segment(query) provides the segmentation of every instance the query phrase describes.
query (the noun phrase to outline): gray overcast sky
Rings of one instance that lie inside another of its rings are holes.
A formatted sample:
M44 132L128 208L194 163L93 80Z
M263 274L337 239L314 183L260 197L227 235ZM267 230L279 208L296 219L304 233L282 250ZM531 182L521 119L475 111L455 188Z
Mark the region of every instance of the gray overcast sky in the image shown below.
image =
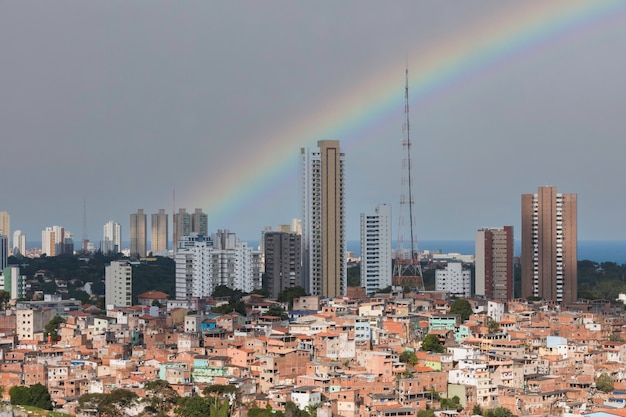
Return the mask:
M578 194L579 239L626 239L624 139L626 135L626 5L610 8L606 16L597 11L611 3L592 2L567 24L559 21L558 7L565 15L580 4L569 0L546 2L475 1L471 2L393 1L294 2L290 1L7 1L0 3L0 171L2 178L0 209L11 213L12 229L24 229L30 241L37 241L44 226L63 225L79 240L83 233L83 203L86 199L89 239L100 241L103 223L111 219L122 223L124 240L128 239L129 214L142 207L149 215L162 207L171 213L175 186L177 207L202 208L210 214L209 229L228 228L244 239L258 239L262 227L287 223L301 214L298 181L298 147L314 146L321 131L346 144L348 239L359 239L359 214L389 202L397 216L401 176L404 69L407 60L415 93L411 113L418 239L473 239L476 228L512 224L519 235L521 193L533 193L539 185L556 185L561 192ZM437 54L448 55L451 65L439 64L439 70L467 67L420 96L419 82L435 81L436 74L423 81L419 73L438 61ZM500 51L481 55L479 39L504 42ZM397 99L390 107L376 102L395 90ZM365 109L350 122L351 106ZM279 172L271 181L266 179L265 170ZM519 35L509 34L519 25Z

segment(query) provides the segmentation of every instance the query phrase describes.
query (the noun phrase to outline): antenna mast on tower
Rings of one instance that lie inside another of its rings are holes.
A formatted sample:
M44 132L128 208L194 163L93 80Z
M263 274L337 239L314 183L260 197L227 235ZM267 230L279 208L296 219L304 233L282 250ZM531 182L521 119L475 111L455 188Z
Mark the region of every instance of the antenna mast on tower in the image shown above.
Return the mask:
M84 197L83 202L83 226L82 247L82 251L87 252L89 248L89 242L87 228L87 215L86 200Z
M404 155L402 162L402 171L401 188L397 247L395 256L392 280L393 284L411 288L420 291L424 291L424 283L414 227L415 223L413 190L412 189L412 166L410 132L409 103L408 65L405 71L405 119L403 127L404 137L402 143ZM405 234L408 234L409 242L406 241Z

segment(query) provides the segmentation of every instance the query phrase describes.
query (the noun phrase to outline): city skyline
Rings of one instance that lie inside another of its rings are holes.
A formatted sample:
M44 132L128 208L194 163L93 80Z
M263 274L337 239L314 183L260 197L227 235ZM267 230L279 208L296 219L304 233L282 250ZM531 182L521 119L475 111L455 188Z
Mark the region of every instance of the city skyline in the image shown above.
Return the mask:
M297 165L299 148L312 146L320 139L340 140L346 153L346 239L359 240L359 214L381 203L399 209L404 70L408 63L415 168L417 240L450 239L472 240L476 229L507 223L520 230L519 195L543 183L578 195L578 238L626 240L626 224L621 210L620 181L626 174L619 155L626 127L619 112L626 100L621 76L626 70L626 5L620 2L555 1L548 4L482 1L466 5L403 1L393 4L347 2L339 5L265 3L262 8L251 3L212 5L171 5L165 2L137 3L76 4L62 1L51 5L44 2L14 2L4 7L0 34L6 54L0 111L4 147L0 157L0 173L19 180L5 183L1 209L11 214L11 229L22 230L32 243L48 225L61 224L78 239L85 233L92 242L99 242L102 225L111 219L122 224L124 242L129 240L129 214L142 207L147 214L172 207L202 208L208 214L208 230L229 229L245 239L260 239L263 227L283 224L300 217ZM83 230L83 201L87 203L87 230Z

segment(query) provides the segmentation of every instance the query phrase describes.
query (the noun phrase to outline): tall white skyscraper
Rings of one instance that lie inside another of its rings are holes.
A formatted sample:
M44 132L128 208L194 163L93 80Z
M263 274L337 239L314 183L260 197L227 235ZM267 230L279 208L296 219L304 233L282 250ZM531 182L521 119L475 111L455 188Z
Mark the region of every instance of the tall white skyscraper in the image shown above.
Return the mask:
M206 297L211 295L217 286L224 285L232 289L238 289L248 292L261 287L261 281L260 252L252 249L248 244L237 239L232 233L224 232L218 232L209 239L192 232L186 236L181 236L175 257L176 267L176 298L180 300L196 297Z
M345 226L345 157L340 148L338 140L321 140L315 148L301 149L301 180L303 212L302 225L302 244L303 248L302 259L303 265L302 270L304 287L310 294L331 297L344 295L347 287L347 274Z
M109 220L103 227L103 239L100 248L102 253L107 254L112 253L116 254L121 252L121 226L119 223Z
M13 234L13 251L14 255L19 254L17 253L24 255L26 252L26 235L20 230L16 230Z
M127 307L132 305L132 266L126 261L114 261L109 265L105 267L105 304L108 308L109 306L122 307Z
M391 239L392 233L391 220L391 206L387 204L380 204L373 213L361 213L360 233L361 239L360 243L361 253L361 286L365 288L368 294L381 288L385 288L392 285L392 246Z
M10 220L10 216L8 212L6 211L0 211L0 233L1 235L5 235L7 238L7 244L9 248L11 248L10 243L11 245L10 237L11 231Z

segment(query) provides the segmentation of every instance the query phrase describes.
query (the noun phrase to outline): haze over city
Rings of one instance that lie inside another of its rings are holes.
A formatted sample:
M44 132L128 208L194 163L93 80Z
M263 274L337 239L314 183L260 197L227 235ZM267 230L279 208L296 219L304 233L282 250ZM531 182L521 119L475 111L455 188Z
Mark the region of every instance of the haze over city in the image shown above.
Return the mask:
M87 207L87 237L97 242L108 219L121 223L127 240L129 215L140 207L150 214L162 209L177 207L202 208L209 216L209 230L229 229L245 239L257 239L263 227L284 224L301 215L298 174L299 148L313 146L320 139L338 139L346 156L348 240L359 239L359 214L389 202L397 215L401 179L404 72L408 65L418 239L471 239L479 227L508 224L520 228L520 194L533 192L541 185L555 185L561 193L578 193L578 239L626 239L623 184L626 90L622 75L626 73L626 4L619 2L549 2L482 1L467 3L447 3L419 1L315 3L293 2L166 2L161 0L128 2L12 2L3 4L0 14L0 48L3 52L0 107L3 149L0 153L0 171L5 178L0 209L10 212L12 229L21 229L35 242L45 226L60 224L80 238L83 233L83 200Z

